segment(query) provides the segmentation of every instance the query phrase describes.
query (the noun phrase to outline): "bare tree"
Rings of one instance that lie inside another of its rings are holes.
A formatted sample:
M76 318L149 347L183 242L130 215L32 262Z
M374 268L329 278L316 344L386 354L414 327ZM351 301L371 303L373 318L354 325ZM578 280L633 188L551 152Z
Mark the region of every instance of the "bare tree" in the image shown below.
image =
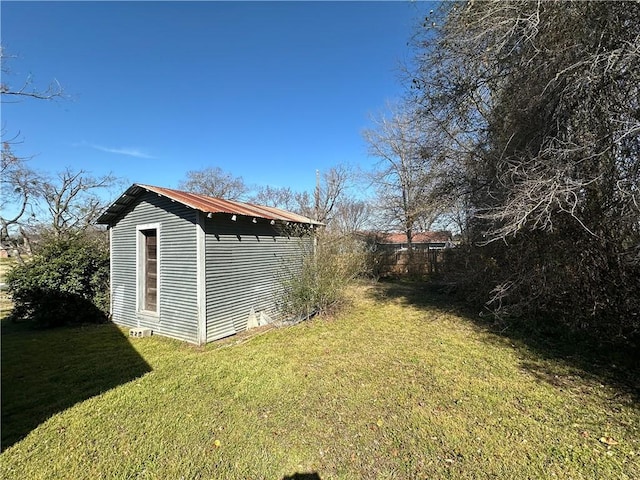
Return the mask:
M308 191L295 193L295 199L297 203L297 211L301 214L323 223L329 223L332 219L337 204L345 197L353 179L353 174L347 165L339 165L322 172L317 171L317 178L316 187L313 193L307 192Z
M363 136L368 144L370 155L379 159L376 170L372 173L372 181L378 196L377 202L383 217L391 228L398 228L404 232L410 245L417 226L428 229L438 216L440 207L434 198L434 181L436 177L436 168L440 153L440 147L435 138L430 138L430 133L422 117L416 115L409 105L396 105L389 108L390 112L373 119L375 127L364 131Z
M317 183L314 196L316 217L318 221L325 223L331 220L335 213L336 206L345 198L347 190L352 180L352 173L348 166L343 165L339 165L321 173L321 180Z
M525 2L517 5L510 2L469 2L443 6L444 15L427 18L418 41L421 60L413 82L422 112L437 120L441 130L468 153L465 168L470 189L474 190L477 216L488 220L486 233L489 240L506 240L524 229L552 231L559 222L573 221L591 235L597 236L594 213L583 209L591 191L596 196L610 195L626 204L624 211L638 212L638 163L628 160L637 152L640 123L637 112L640 107L640 44L637 24L640 14L639 4L621 2L611 9L609 4L588 2Z
M373 211L372 204L367 200L351 198L343 198L337 203L332 220L331 227L342 235L348 235L366 230L371 227Z
M117 179L111 175L96 177L83 170L74 171L70 169L66 169L58 174L54 181L46 181L42 183L41 196L50 220L42 224L45 230L50 230L54 237L59 238L63 236L85 230L92 225L108 204L98 193L111 187Z
M315 219L331 227L334 217L341 217L338 223L346 225L347 219L341 218L346 215L347 209L351 207L356 210L353 204L358 202L348 197L348 191L353 187L354 175L350 168L345 165L338 165L323 172L317 171L317 179L316 188L312 191L294 191L288 187L275 187L267 186L258 188L256 193L249 197L249 201L290 211ZM350 224L361 222L357 219L354 219ZM365 211L365 207L361 205L361 213Z
M0 243L4 247L20 253L24 246L29 251L29 244L24 242L28 237L25 228L35 214L34 210L41 188L43 179L39 174L27 166L25 159L18 157L13 153L10 141L5 141L2 146L2 159L0 175L1 186L0 213Z
M248 193L248 188L241 177L234 177L232 174L225 172L219 167L209 167L202 170L198 170L188 171L186 175L187 178L179 183L179 188L186 191L205 195L216 198L221 198L231 200L240 200Z
M13 87L4 81L10 75L9 60L16 57L7 54L3 46L0 44L0 61L3 80L0 83L0 92L3 102L10 98L18 99L22 97L45 100L49 100L64 96L63 90L60 84L57 80L52 81L45 89L38 89L33 86L33 78L30 74L19 87Z
M17 135L12 138L6 139L6 130L3 125L2 134L1 196L0 205L0 242L2 246L18 252L18 259L22 261L20 254L23 249L30 254L30 245L27 227L34 222L37 202L42 192L43 178L41 174L28 167L27 160L14 154L12 146L17 143ZM4 47L0 44L0 59L2 78L0 85L0 96L4 104L10 97L16 100L29 98L43 100L49 100L63 96L63 89L55 79L45 90L39 90L33 86L33 80L31 76L22 82L21 87L13 87L6 81L11 75L9 67L9 60L14 57L6 53Z
M277 187L265 186L258 188L257 192L250 197L249 201L260 205L264 205L291 211L298 211L298 204L296 200L296 193L292 191L289 187Z
M107 205L105 191L115 184L116 180L112 175L95 177L83 170L75 171L67 169L51 179L44 173L33 170L27 164L27 159L16 156L11 147L17 143L16 137L5 140L5 129L3 128L1 179L2 188L0 204L0 240L3 247L10 247L20 254L21 250L31 253L34 240L48 234L58 238L92 230L92 234L100 234L99 229L93 230L93 222ZM14 87L5 81L10 75L7 62L13 57L7 55L4 48L0 46L3 80L0 84L0 92L3 102L10 98L15 100L24 99L49 100L65 96L62 89L56 79L43 89L34 88L33 78L29 76L19 87ZM19 254L17 259L22 260Z
M369 203L362 200L357 200L349 196L349 192L354 188L355 176L351 168L345 165L339 165L322 172L318 171L316 187L313 191L307 191L297 192L288 187L272 187L268 186L259 188L255 194L249 198L251 202L285 209L315 219L326 224L329 229L333 229L344 233L354 231L368 222L371 211Z
M22 252L31 253L33 239L44 234L50 234L57 238L89 229L107 205L104 192L115 184L116 180L112 175L94 177L83 170L75 171L67 169L52 179L29 168L24 160L11 152L10 145L4 144L2 152L2 212L0 230L3 246Z

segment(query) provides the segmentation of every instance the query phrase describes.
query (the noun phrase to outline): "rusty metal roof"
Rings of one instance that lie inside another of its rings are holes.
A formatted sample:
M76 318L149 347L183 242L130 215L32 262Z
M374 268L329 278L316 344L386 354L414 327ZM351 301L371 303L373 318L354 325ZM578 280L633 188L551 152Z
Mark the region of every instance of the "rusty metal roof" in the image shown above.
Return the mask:
M204 195L166 188L141 184L133 184L98 218L97 223L102 224L111 224L133 204L143 192L152 192L208 214L226 213L232 215L238 215L269 220L317 225L323 224L304 216L276 208L210 197Z

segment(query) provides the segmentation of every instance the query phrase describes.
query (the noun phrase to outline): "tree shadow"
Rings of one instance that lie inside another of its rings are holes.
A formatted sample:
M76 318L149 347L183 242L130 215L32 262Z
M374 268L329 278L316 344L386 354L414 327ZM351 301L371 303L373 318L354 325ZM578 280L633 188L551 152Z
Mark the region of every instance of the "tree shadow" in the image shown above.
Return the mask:
M1 447L2 451L19 441L51 416L81 402L150 372L151 368L132 346L127 338L117 326L111 323L49 329L38 328L33 322L12 323L5 318L2 322L1 431Z
M370 294L378 300L404 302L415 307L455 314L467 320L480 331L490 334L485 337L488 342L514 347L523 346L520 366L538 379L560 388L580 388L585 382L575 381L579 379L595 383L609 385L623 395L628 395L635 404L640 404L640 350L632 345L624 345L605 343L584 333L570 330L558 322L534 322L523 319L513 319L498 321L489 315L480 316L480 309L471 308L450 292L449 288L424 282L400 280L391 280L378 283Z

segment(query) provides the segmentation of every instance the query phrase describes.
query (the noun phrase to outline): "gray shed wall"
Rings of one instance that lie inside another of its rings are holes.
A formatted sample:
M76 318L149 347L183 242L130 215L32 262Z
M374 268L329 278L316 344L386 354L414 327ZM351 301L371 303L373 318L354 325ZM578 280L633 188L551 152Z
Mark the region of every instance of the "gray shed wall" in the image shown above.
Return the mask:
M111 238L111 265L112 317L114 322L125 326L149 328L156 333L196 343L198 324L197 318L196 233L196 211L150 192L141 196L139 201L112 227ZM159 292L159 314L157 318L136 312L137 284L136 271L137 225L160 223L158 272Z
M259 220L255 225L250 218L238 216L238 221L231 221L228 215L216 215L205 219L206 247L207 341L211 341L246 329L249 316L252 310L258 315L263 312L273 320L283 320L282 306L283 296L283 281L300 270L303 247L302 242L306 242L308 248L310 237L302 238L295 236L290 236L278 225L272 226L265 220Z

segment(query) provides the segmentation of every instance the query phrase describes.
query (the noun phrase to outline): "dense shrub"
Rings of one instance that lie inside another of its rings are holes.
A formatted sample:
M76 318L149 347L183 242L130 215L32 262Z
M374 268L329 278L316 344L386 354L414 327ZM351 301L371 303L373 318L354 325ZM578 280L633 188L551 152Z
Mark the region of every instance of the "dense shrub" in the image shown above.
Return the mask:
M342 235L325 231L321 231L316 234L315 241L308 237L301 237L300 247L302 251L302 264L297 266L286 265L286 275L283 281L285 294L284 299L285 309L292 317L304 317L317 312L325 312L340 304L346 297L346 287L365 271L365 247L363 243L348 235Z
M80 236L66 239L52 239L44 242L31 260L14 268L7 276L8 286L14 303L13 320L31 320L46 326L91 322L106 321L108 312L109 258L108 246L98 239Z
M492 244L484 246L463 245L446 253L442 278L464 301L500 321L525 319L534 325L543 325L549 322L568 328L568 332L580 332L596 338L602 343L637 344L640 338L640 265L632 257L634 249L616 250L614 241L605 248L598 242L577 230L560 229L558 233L528 233L506 244Z

